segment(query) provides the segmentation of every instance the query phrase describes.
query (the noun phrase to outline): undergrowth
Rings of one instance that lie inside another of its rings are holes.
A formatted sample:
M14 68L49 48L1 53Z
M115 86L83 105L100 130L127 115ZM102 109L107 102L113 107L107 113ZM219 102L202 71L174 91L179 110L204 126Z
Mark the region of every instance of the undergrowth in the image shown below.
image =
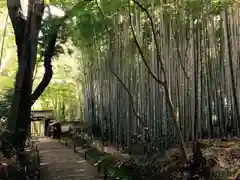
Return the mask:
M169 149L165 154L155 154L149 158L149 156L135 157L130 156L126 159L122 159L116 156L101 152L96 149L92 149L86 152L86 156L104 175L107 180L153 180L157 179L170 180L236 180L239 176L240 168L239 164L240 154L240 140L221 140L218 139L214 140L205 140L201 141L201 156L200 160L193 154L194 150L189 149L188 155L189 157L189 163L182 165L179 160L180 159L179 155L180 155L178 148Z

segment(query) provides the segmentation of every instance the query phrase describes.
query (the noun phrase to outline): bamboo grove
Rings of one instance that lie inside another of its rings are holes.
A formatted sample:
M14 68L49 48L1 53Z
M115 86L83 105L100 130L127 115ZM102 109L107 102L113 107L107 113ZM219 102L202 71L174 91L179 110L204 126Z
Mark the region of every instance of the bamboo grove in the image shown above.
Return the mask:
M164 149L176 144L182 139L178 135L182 134L183 140L187 141L200 138L208 138L221 137L240 134L239 90L240 86L240 56L239 21L240 13L238 1L154 1L118 1L114 2L106 1L95 1L85 8L94 9L86 14L85 19L73 22L77 26L84 27L86 32L82 31L82 38L71 36L81 48L82 53L80 58L84 69L84 118L97 128L93 131L101 136L108 135L109 139L119 145L131 147L134 143L134 136L141 135L157 149ZM86 28L86 22L92 22L91 30ZM173 121L175 112L177 124ZM180 133L176 125L179 125ZM107 3L111 4L106 7Z

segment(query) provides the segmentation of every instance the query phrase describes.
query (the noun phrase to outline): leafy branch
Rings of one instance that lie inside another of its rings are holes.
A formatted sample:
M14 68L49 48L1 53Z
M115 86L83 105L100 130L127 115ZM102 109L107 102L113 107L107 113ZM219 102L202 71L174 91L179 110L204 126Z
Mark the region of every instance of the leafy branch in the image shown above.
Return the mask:
M75 10L81 8L91 2L92 1L81 1L75 5L68 11L67 12L65 16L59 20L57 18L57 23L55 27L53 27L53 31L51 35L50 34L49 42L45 50L44 59L44 64L45 72L43 77L41 81L35 90L31 95L31 104L33 105L37 99L38 99L49 84L51 80L53 75L52 64L51 65L53 54L54 56L55 46L60 26L64 23L66 19L72 17L74 14ZM49 11L50 19L52 16L50 10Z
M39 84L35 90L31 95L31 100L32 106L35 102L41 95L50 82L52 78L53 73L52 68L51 61L52 63L52 58L54 54L54 51L57 38L58 30L57 28L53 33L50 38L49 43L46 48L44 56L44 62L45 72L41 82Z

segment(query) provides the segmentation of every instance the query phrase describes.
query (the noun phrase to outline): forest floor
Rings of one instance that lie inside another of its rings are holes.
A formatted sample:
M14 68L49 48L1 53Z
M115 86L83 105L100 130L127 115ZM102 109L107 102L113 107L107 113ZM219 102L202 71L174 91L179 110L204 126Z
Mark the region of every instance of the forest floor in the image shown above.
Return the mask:
M59 143L55 140L48 138L40 138L38 147L39 147L41 162L41 180L56 180L54 179L61 180L99 180L101 179L99 173L98 173L96 168L94 167L82 157L75 153L70 149Z
M127 156L117 151L114 147L108 146L102 149L96 148L91 148L87 150L81 147L76 148L77 153L75 154L72 148L73 146L71 140L68 140L68 147L64 146L66 141L63 139L60 144L56 140L45 139L46 143L41 140L40 147L40 152L43 163L51 160L52 164L58 167L54 168L61 171L61 173L56 172L56 170L50 170L54 167L51 165L45 165L50 172L55 176L60 176L67 170L69 179L72 179L70 170L68 170L67 165L61 165L60 161L62 156L64 163L72 164L73 168L77 166L78 169L86 169L81 172L85 174L97 171L91 164L93 164L98 167L108 170L107 177L118 177L118 179L126 179L131 176L132 177L128 179L145 180L165 179L172 180L206 180L211 180L215 179L224 180L235 180L239 178L240 172L240 139L236 137L235 138L225 139L214 139L200 140L200 148L204 159L196 165L197 164L191 161L185 165L181 165L180 160L181 153L178 146L165 151L165 153L160 152L150 156ZM188 153L187 153L189 160L193 160L192 143L187 143ZM76 165L78 160L74 160L77 158L85 165ZM45 151L53 148L52 153ZM84 154L88 161L87 162L83 159ZM48 178L43 178L44 180L48 180ZM120 168L119 164L122 164ZM50 174L43 171L46 174Z
M114 170L118 175L123 174L133 174L131 179L144 180L157 179L180 180L187 180L192 179L197 180L204 180L206 179L211 180L215 179L224 180L239 180L240 174L240 139L236 137L235 138L225 139L212 139L200 140L200 149L202 153L203 157L202 162L193 162L191 161L187 164L182 166L180 162L180 158L181 154L178 146L168 150L163 154L155 154L151 156L145 156L133 158L128 159L124 164L124 168L120 168L122 172L117 172L115 167ZM113 148L105 147L104 153L108 154L112 154L115 159L117 155ZM188 154L189 160L193 160L192 143L187 143L188 149ZM92 150L86 153L91 157L97 156L97 153ZM105 155L108 162L110 161L109 156ZM127 167L127 173L122 171ZM104 156L104 154L100 153L99 156L100 157ZM112 168L115 164L112 164L111 168L113 172ZM108 148L111 152L106 151Z

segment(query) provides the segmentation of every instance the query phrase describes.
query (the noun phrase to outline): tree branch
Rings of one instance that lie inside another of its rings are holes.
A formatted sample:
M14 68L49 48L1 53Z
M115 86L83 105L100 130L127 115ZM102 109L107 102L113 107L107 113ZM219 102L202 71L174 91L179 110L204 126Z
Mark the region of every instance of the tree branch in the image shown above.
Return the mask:
M48 46L46 48L44 58L44 62L45 72L41 82L39 84L31 96L31 100L32 106L38 98L39 98L50 82L52 78L53 73L52 68L52 63L51 65L53 55L54 55L55 46L59 29L66 19L72 16L73 16L74 10L78 9L80 7L84 7L82 6L86 5L92 1L91 0L87 1L82 1L74 5L66 14L63 18L59 19L58 23L55 28L56 28L50 38ZM51 16L51 13L50 14Z
M189 77L185 68L181 59L182 56L181 55L179 45L179 41L176 34L177 33L173 34L174 38L175 38L177 50L177 54L180 64L181 67L183 71L186 78L188 79L191 77ZM184 52L184 57L185 55L186 50L187 52L188 47L187 47Z
M127 93L129 97L129 100L133 110L133 112L136 117L141 123L143 126L147 126L146 122L142 116L141 118L140 114L139 116L135 109L134 104L133 98L131 93L124 83L117 74L113 71L111 67L110 67L112 75L113 74L123 87Z
M154 42L156 49L156 53L157 59L159 62L161 66L161 70L163 71L163 75L165 75L164 63L162 59L161 58L160 48L157 42L158 42L157 39L157 34L155 28L155 24L154 26L153 20L150 14L146 8L141 4L137 1L135 0L131 0L139 7L140 7L141 10L145 12L147 16L150 21L152 31L154 40Z
M106 18L102 10L97 1L98 0L95 0L95 3L98 9L99 13L100 13L103 20L107 19ZM110 35L112 35L113 32L110 30L109 29L106 24L107 23L104 23L105 27L105 28L109 34Z
M164 81L160 80L154 72L153 72L148 64L143 52L137 39L133 26L131 20L132 22L132 18L130 10L130 3L128 3L129 5L129 20L131 31L133 35L134 41L136 45L142 60L145 66L152 77L159 83L163 85L165 85L165 79L167 78L164 78ZM161 63L161 67L162 65L161 70L163 67L163 63ZM134 2L139 4L138 2L134 1ZM157 44L156 42L155 40L155 44ZM140 7L142 7L141 4ZM156 45L157 47L159 46L157 45ZM155 37L154 39L156 39Z
M51 61L52 63L52 58L54 54L55 46L57 38L58 31L59 27L53 32L49 40L48 46L46 48L44 56L44 62L45 72L41 82L39 84L33 93L32 92L31 98L32 106L35 102L41 95L50 82L52 78L53 73L52 68Z
M156 40L157 40L154 25L152 19L149 13L146 8L145 8L135 0L132 1L139 6L147 15L151 22L152 32L153 30L154 42L156 47L157 55L158 53L157 58L158 62L160 62L162 73L164 77L164 80L162 81L153 73L150 67L149 67L145 57L141 48L136 37L135 30L134 32L133 26L131 22L131 13L130 0L128 0L129 16L129 18L131 30L132 31L135 43L140 54L144 63L148 70L148 71L153 78L159 83L163 86L166 96L166 102L168 103L172 118L180 139L180 146L182 153L183 159L183 163L186 163L188 159L187 154L186 147L182 134L181 130L177 121L177 115L172 102L170 93L167 82L166 73L163 65L164 65L162 60L160 56L160 52L158 48L158 44Z

